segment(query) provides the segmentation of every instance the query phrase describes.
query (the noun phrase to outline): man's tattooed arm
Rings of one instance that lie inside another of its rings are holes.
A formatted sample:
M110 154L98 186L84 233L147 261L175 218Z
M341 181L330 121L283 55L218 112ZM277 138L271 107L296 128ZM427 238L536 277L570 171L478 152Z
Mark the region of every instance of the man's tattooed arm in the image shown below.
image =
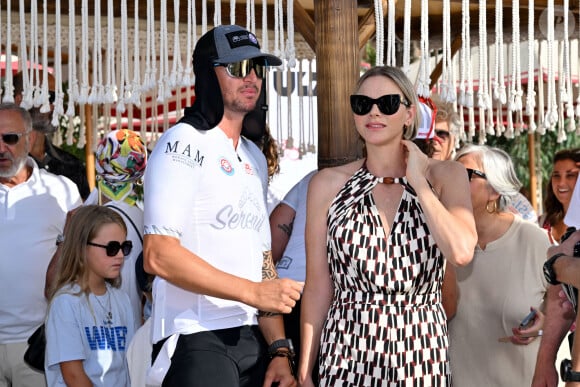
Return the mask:
M278 274L274 265L272 257L272 253L270 250L263 252L263 255L262 280L270 280L278 278ZM280 313L275 313L269 312L259 311L259 317L268 317L277 315Z

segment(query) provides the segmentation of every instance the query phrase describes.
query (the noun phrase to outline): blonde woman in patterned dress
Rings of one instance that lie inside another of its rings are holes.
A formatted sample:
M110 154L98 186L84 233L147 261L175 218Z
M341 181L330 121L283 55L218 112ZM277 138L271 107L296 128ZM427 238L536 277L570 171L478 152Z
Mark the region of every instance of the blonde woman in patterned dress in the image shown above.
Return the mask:
M466 265L471 261L476 238L466 169L455 161L440 161L427 158L412 141L416 133L417 121L416 113L417 99L412 84L400 70L392 67L375 67L362 76L351 99L356 128L365 143L367 158L341 166L322 170L312 178L308 193L306 230L307 272L302 302L301 339L302 347L298 378L301 386L313 386L311 372L316 356L320 351L320 386L380 386L421 385L444 386L451 385L446 318L441 302L444 256L454 265Z

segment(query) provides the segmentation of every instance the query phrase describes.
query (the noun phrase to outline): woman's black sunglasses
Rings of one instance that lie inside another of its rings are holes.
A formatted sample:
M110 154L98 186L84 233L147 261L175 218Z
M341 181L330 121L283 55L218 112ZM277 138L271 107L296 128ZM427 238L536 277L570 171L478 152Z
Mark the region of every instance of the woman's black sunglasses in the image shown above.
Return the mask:
M366 115L371 111L372 107L375 103L382 114L391 115L397 112L401 104L407 107L411 105L407 100L402 100L400 94L394 94L384 95L376 99L374 99L364 95L359 95L355 94L350 96L351 109L355 115Z
M112 257L116 256L121 249L124 256L128 256L131 252L133 246L131 241L125 241L121 243L117 241L111 241L106 245L104 245L91 242L87 242L88 245L99 247L106 249L107 256Z
M485 173L475 169L467 168L466 168L468 176L468 180L471 181L473 176L474 175L479 177L483 179L487 179L486 175Z

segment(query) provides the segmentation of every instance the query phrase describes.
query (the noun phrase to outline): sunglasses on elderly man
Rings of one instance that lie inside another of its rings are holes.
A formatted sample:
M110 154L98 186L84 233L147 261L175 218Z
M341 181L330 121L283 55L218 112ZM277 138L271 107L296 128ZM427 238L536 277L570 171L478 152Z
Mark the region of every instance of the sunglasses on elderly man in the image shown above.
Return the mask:
M238 62L224 64L218 63L213 66L217 67L220 66L225 67L227 72L229 76L237 78L243 78L249 75L253 68L258 78L264 79L265 75L265 70L264 59L255 60L253 59L246 59Z
M1 134L0 137L1 137L3 142L7 145L15 145L19 142L20 138L26 133L4 133L6 134Z
M104 245L91 242L87 242L88 245L94 246L106 249L107 256L111 257L115 257L121 249L124 256L128 256L131 253L133 245L132 246L132 241L125 241L121 243L117 241L111 241L106 245Z
M393 115L399 110L401 103L408 108L411 104L407 101L402 99L401 95L395 94L384 95L376 99L371 98L367 96L354 94L350 96L351 109L355 115L365 115L369 113L374 105L376 104L380 112L386 115Z

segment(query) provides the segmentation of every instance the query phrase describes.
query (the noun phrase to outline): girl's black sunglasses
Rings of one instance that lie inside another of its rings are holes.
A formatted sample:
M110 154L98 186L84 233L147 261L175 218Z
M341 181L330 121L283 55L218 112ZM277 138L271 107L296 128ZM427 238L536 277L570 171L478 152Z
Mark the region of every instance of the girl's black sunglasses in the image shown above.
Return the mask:
M397 112L401 104L407 107L411 106L410 101L402 100L400 94L392 94L384 95L376 99L363 95L355 94L350 96L351 109L355 115L366 115L371 111L372 107L375 103L382 114L391 115Z
M117 241L111 241L106 245L104 245L91 242L87 242L88 245L99 247L106 249L107 256L111 257L115 257L121 249L124 256L128 256L131 252L133 246L131 241L125 241L121 243Z

